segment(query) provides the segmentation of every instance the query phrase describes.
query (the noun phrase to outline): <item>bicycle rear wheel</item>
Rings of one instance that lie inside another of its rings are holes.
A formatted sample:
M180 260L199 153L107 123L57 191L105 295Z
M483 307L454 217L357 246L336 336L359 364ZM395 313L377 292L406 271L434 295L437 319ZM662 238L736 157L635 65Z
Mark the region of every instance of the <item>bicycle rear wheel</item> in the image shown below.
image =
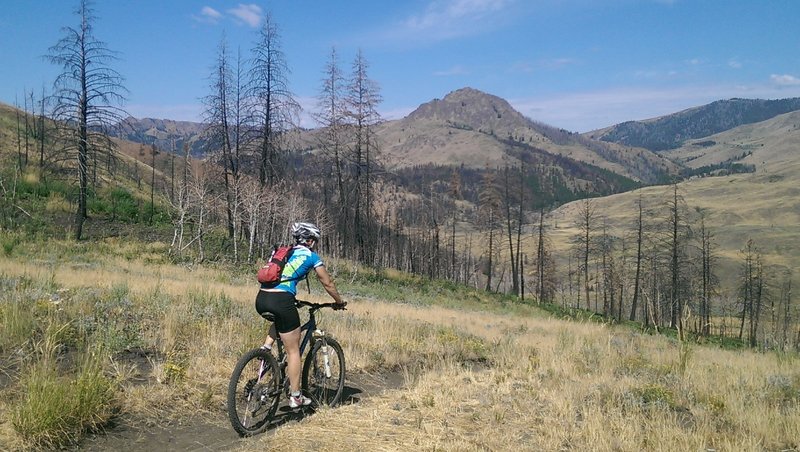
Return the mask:
M228 387L227 400L227 409L230 422L236 432L241 436L250 436L264 431L274 416L279 405L281 393L279 386L279 376L278 365L270 351L261 348L251 350L241 357L234 368Z
M337 341L329 337L323 337L314 342L311 349L304 362L302 377L302 388L317 406L335 406L340 402L343 392L345 380L345 362L343 350Z

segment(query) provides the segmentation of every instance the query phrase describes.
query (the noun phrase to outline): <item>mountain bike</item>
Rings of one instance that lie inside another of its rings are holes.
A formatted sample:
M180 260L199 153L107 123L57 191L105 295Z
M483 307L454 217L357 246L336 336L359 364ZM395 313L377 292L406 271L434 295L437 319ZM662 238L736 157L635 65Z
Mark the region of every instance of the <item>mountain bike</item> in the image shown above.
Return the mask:
M228 388L227 399L227 410L230 421L235 431L241 436L249 436L263 432L274 418L284 394L288 400L290 391L288 377L286 373L287 357L279 336L272 347L278 354L264 348L255 348L245 353L237 362L232 373ZM309 307L309 320L301 326L300 356L310 345L309 352L305 357L302 368L302 392L312 400L312 409L324 406L333 407L339 403L343 394L345 379L345 361L342 347L334 338L317 326L315 315L318 310L323 308L344 309L342 305L334 303L318 304L297 300L296 304L298 308L304 306ZM268 320L274 322L274 317L268 313L263 316Z

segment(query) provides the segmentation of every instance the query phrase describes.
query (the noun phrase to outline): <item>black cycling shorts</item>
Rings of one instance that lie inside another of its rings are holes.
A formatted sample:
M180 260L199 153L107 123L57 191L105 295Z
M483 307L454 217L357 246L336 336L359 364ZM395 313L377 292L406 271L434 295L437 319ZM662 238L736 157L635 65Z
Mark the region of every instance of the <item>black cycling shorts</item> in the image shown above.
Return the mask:
M288 292L271 292L259 290L255 303L256 311L263 316L266 312L274 314L276 330L280 333L288 333L301 326L298 310L295 305L295 296Z

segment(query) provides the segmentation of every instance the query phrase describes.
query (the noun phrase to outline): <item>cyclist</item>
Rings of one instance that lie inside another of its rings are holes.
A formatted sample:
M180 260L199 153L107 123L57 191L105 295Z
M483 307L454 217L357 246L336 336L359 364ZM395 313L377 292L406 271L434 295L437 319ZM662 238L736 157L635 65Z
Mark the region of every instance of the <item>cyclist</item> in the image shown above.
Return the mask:
M273 288L262 287L259 291L255 304L257 312L261 315L268 312L274 314L275 320L263 347L269 349L274 341L274 328L279 333L287 355L287 374L289 378L291 394L289 404L293 408L309 405L312 401L300 393L300 374L301 370L299 344L301 335L299 314L295 304L296 288L298 281L306 278L308 274L313 269L327 293L342 307L346 305L337 290L319 255L314 250L319 242L321 233L319 228L311 223L299 222L293 224L291 230L295 243L292 255L284 267L281 277L281 283Z

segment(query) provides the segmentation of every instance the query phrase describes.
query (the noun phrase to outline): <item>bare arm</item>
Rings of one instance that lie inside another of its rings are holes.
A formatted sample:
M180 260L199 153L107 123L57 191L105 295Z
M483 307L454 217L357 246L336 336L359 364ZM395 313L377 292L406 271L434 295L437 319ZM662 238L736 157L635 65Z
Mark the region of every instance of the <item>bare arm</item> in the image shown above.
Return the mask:
M315 271L319 280L328 294L334 299L336 303L340 304L344 303L340 295L337 290L335 285L332 279L327 271L324 266L319 266L315 268Z

